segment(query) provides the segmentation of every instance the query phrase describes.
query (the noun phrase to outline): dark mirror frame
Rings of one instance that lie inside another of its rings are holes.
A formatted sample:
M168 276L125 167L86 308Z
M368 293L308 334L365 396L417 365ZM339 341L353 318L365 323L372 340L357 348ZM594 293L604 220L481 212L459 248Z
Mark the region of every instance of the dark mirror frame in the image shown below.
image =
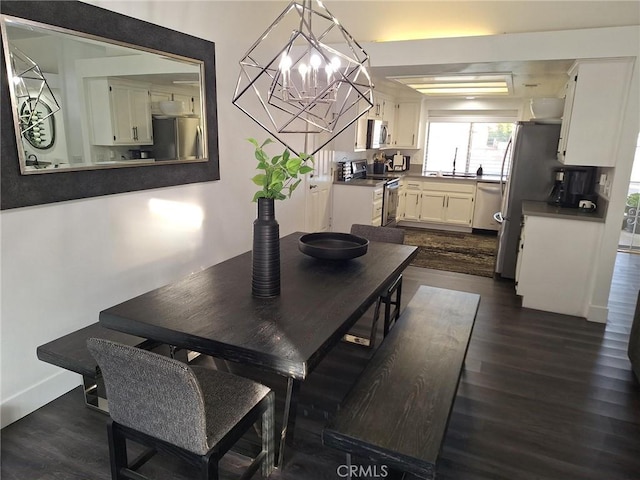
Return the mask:
M0 13L106 38L203 61L204 67L206 125L209 160L205 162L134 167L65 172L57 172L53 175L21 175L5 58L4 45L1 54L1 75L2 101L0 105L1 142L0 155L0 210L120 193L186 184L219 180L218 127L216 97L215 46L212 42L78 1L9 1L1 0Z

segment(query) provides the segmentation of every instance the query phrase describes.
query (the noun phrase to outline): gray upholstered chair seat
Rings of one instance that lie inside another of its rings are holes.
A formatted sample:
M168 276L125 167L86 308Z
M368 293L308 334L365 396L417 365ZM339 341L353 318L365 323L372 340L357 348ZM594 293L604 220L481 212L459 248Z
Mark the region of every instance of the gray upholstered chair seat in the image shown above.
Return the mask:
M273 468L274 422L274 393L267 387L251 380L215 370L190 365L149 351L103 339L89 338L87 347L99 365L106 388L111 418L107 425L112 476L113 480L145 478L135 471L159 450L174 454L196 466L200 472L202 480L218 479L218 462L231 446L257 422L261 420L260 439L263 448L248 468L243 478L249 478L261 465L263 477L267 477ZM139 458L128 462L126 440L131 440L149 447Z

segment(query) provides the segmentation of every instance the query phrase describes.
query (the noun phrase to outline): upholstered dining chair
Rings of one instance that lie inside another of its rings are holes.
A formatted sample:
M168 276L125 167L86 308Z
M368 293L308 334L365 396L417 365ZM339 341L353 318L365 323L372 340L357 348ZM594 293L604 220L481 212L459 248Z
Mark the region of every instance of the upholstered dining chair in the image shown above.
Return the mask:
M349 334L345 335L344 340L354 343L366 345L370 348L375 348L376 333L378 321L382 304L384 304L384 323L383 336L387 335L393 322L397 320L400 314L400 307L402 287L402 274L400 274L385 290L378 298L375 305L372 324L369 338L364 338ZM351 228L350 233L367 239L373 241L400 244L404 243L405 230L395 228L358 224L353 224ZM395 308L391 310L392 305Z
M250 478L260 466L263 479L273 470L274 456L274 393L267 387L251 380L216 370L190 365L149 351L103 339L91 338L87 341L88 348L100 367L107 392L109 412L108 434L112 480L148 478L135 472L158 451L175 455L187 461L198 469L200 480L218 480L218 461L256 422L261 421L261 450L240 478ZM141 444L148 449L129 464L127 456L127 439Z

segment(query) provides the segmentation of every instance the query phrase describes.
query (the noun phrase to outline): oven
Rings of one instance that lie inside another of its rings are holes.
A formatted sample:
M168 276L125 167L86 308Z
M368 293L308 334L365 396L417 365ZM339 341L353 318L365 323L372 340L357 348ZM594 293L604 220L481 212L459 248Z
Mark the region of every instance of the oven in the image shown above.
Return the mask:
M397 214L399 199L399 178L387 180L384 186L384 191L382 215L382 226L395 226L397 222Z

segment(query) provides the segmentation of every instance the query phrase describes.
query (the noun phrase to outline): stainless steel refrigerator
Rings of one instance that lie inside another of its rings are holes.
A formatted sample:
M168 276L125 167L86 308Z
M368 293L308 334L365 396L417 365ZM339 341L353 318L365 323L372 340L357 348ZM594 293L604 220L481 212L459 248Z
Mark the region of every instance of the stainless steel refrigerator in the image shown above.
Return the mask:
M554 182L554 169L564 166L557 159L557 150L560 132L560 124L543 124L531 122L518 122L513 133L505 154L502 168L503 172L502 178L507 178L502 186L501 210L493 217L501 223L498 235L498 250L495 270L502 278L515 279L515 274L522 215L522 200L547 201Z
M153 156L156 161L167 160L194 160L203 157L202 138L201 122L199 118L183 117L173 117L169 118L153 118L153 136L154 140L153 149Z

